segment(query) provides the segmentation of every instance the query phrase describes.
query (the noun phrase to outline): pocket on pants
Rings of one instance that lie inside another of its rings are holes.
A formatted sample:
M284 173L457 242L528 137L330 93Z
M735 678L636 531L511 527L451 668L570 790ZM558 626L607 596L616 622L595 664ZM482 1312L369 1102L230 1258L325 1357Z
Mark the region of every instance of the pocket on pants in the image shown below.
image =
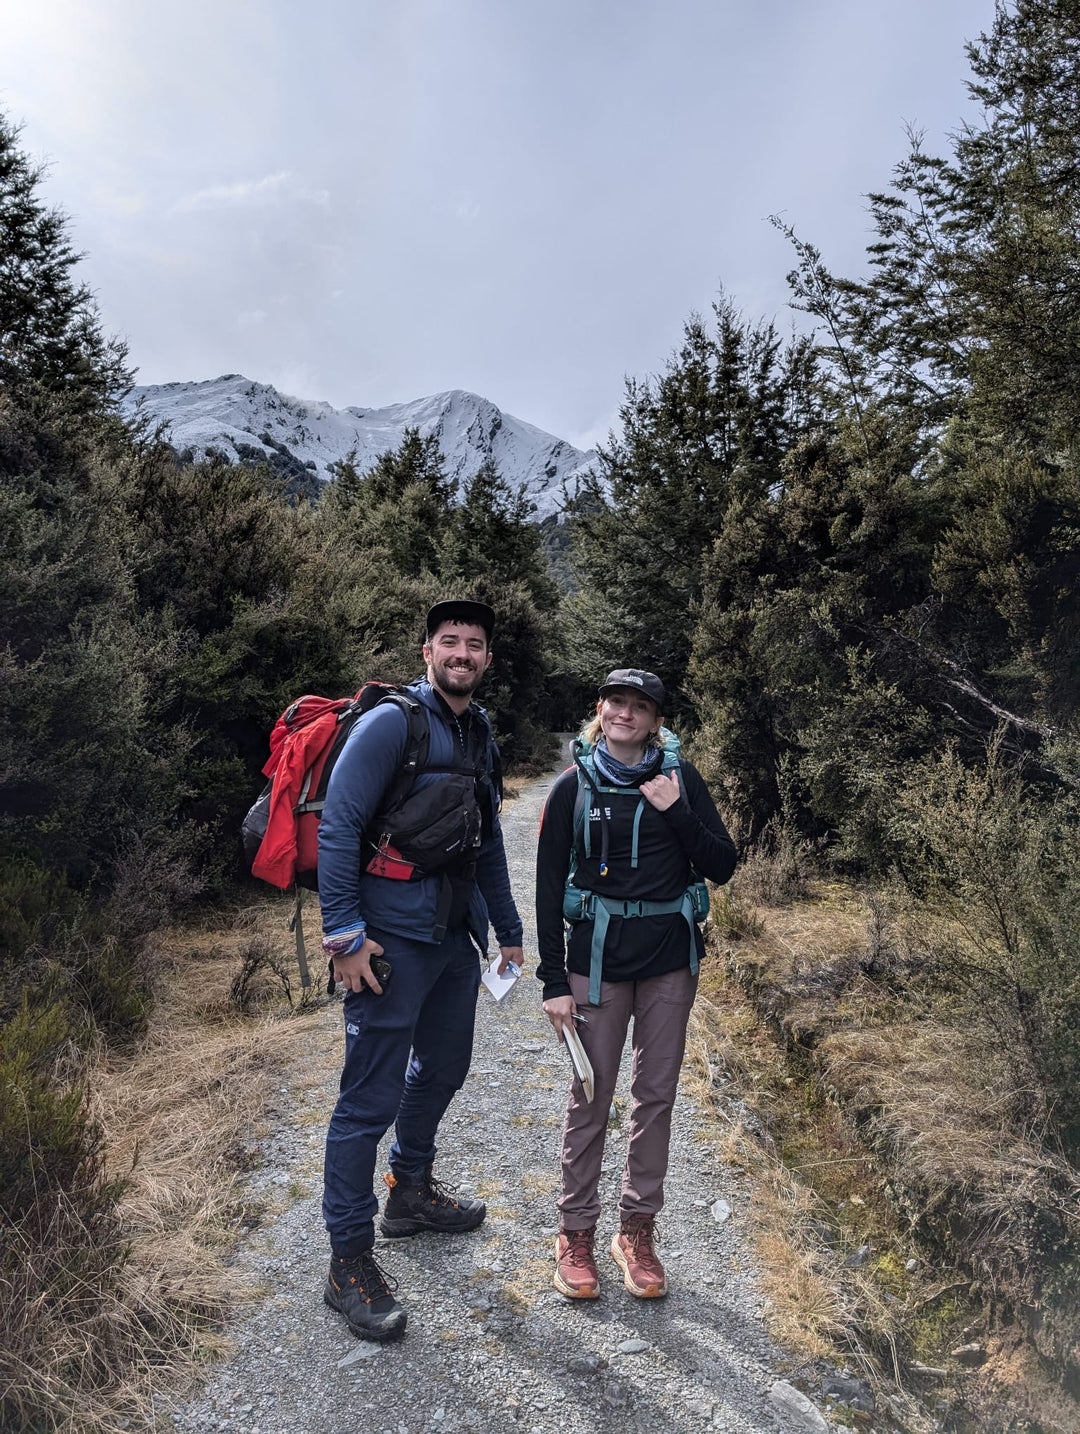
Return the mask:
M651 1001L668 1006L685 1009L688 1013L695 1000L698 986L698 978L687 966L637 984L639 997L645 993Z

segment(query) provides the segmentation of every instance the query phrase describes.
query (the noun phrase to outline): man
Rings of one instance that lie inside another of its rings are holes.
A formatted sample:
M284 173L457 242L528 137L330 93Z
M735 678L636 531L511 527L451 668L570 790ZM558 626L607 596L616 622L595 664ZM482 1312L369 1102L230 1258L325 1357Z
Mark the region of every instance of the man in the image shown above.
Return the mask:
M487 715L471 700L490 664L494 614L485 603L441 601L428 612L423 650L427 676L406 689L423 707L430 737L408 800L447 806L439 825L455 828L447 844L458 852L448 867L398 880L410 870L392 843L395 818L382 807L406 756L410 722L400 705L387 700L357 721L332 773L319 830L319 878L325 949L333 963L334 978L345 985L346 1050L338 1101L328 1129L324 1177L324 1214L331 1242L331 1264L324 1297L358 1336L383 1342L403 1335L407 1316L373 1254L376 1201L373 1186L377 1146L391 1123L397 1124L380 1231L391 1238L426 1230L448 1234L476 1228L487 1214L482 1201L454 1196L432 1176L438 1123L469 1071L480 971L476 947L486 954L489 919L500 946L499 972L522 961L522 926L510 890L494 774L497 757Z

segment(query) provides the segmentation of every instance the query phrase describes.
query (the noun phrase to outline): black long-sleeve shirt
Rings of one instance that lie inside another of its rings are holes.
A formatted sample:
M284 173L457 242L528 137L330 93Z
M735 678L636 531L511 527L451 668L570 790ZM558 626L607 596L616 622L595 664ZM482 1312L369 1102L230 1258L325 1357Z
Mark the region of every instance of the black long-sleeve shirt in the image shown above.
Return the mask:
M692 870L716 883L727 882L734 870L737 853L699 773L689 762L680 762L681 797L663 813L645 801L640 823L638 867L631 867L632 828L640 797L635 787L613 795L601 793L609 825L608 875L600 876L601 818L596 798L588 792L591 858L580 851L573 885L618 899L669 901L682 896L692 879ZM564 891L571 864L575 805L578 791L577 768L571 768L557 779L547 799L541 821L537 859L536 909L540 963L536 974L542 982L544 1000L571 993L566 971L588 975L594 925L588 921L572 924L568 946L562 909ZM689 963L688 925L681 913L627 918L611 916L603 958L604 981L639 980L665 974ZM694 938L702 955L702 937L695 927Z

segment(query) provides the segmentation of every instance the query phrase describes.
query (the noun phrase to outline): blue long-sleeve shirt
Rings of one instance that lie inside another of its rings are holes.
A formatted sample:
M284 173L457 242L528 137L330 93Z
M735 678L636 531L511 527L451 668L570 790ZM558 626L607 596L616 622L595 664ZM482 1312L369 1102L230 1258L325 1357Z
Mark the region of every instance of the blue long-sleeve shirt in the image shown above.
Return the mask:
M363 870L373 852L363 841L405 756L409 722L399 707L387 702L361 717L350 734L331 775L319 828L319 892L324 930L341 930L363 919L369 926L422 941L434 941L441 879L438 875L407 882L373 875ZM475 884L469 904L468 925L482 951L486 952L489 922L500 945L521 945L522 923L512 897L500 824L496 813L478 853ZM410 685L427 710L430 734L427 764L449 767L462 760L458 734L449 709L426 680ZM473 706L471 720L483 724L488 771L494 756L488 721L482 710ZM415 784L440 781L440 774L420 769Z

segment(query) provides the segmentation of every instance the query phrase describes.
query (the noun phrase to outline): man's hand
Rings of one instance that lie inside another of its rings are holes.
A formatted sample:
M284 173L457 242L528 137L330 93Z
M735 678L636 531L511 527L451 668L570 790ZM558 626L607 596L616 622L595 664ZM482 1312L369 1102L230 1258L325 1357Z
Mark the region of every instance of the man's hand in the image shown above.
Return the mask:
M339 981L352 991L359 992L367 986L377 995L381 995L383 990L371 970L370 961L373 956L381 956L385 950L381 945L367 937L359 950L343 957L335 957L333 961L333 973L335 981Z
M681 795L677 770L673 770L669 777L661 773L640 786L641 793L652 806L660 811L666 810L679 800Z
M549 999L543 1002L543 1010L548 1017L559 1038L560 1042L564 1041L564 1028L573 1026L573 1018L577 1010L576 1003L571 995L567 995Z
M521 971L524 966L523 948L519 946L499 946L500 959L497 971L500 976L505 974L507 966L512 963Z

